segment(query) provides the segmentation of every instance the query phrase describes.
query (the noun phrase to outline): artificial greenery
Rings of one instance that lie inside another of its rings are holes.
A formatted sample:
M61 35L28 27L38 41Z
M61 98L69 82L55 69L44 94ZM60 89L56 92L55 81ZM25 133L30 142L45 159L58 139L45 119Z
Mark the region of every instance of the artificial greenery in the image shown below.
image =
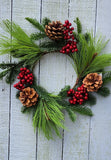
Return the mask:
M0 79L5 78L7 83L13 83L16 77L19 73L21 67L26 67L30 69L32 73L36 63L41 59L41 57L48 53L52 53L59 52L62 47L66 45L66 40L63 39L58 42L50 40L46 35L45 31L45 27L51 20L45 17L41 23L35 19L27 17L25 19L34 26L38 30L30 35L26 34L24 30L17 24L8 20L4 20L0 25L5 31L11 35L12 39L8 36L0 35L0 55L8 54L12 57L18 59L18 61L9 63L3 62L0 64L0 68L3 70L0 74ZM43 131L47 139L53 138L53 134L52 130L54 130L57 135L61 138L60 129L65 129L64 122L64 110L68 113L70 119L74 122L76 119L76 112L85 115L90 116L94 115L93 114L90 107L88 107L96 104L96 94L89 93L87 102L86 100L82 105L76 104L69 104L67 94L71 86L66 86L60 91L58 95L53 95L52 93L48 93L42 86L37 85L35 77L34 78L34 83L30 87L35 89L39 96L39 99L37 104L31 107L23 106L21 110L23 114L24 113L32 113L33 123L34 128L38 127L38 129ZM109 41L104 41L104 37L100 36L95 38L92 33L87 32L83 34L82 31L82 26L78 17L74 21L77 26L77 32L73 32L77 45L78 52L72 53L67 55L71 60L72 65L77 75L77 79L75 84L72 88L77 92L77 88L82 85L82 81L87 74L92 73L101 73L103 77L103 85L96 93L100 95L105 97L109 95L110 93L109 89L105 85L111 81L111 71L107 71L107 67L111 65L111 54L102 54L102 50L106 45ZM15 96L19 99L20 92L19 90Z

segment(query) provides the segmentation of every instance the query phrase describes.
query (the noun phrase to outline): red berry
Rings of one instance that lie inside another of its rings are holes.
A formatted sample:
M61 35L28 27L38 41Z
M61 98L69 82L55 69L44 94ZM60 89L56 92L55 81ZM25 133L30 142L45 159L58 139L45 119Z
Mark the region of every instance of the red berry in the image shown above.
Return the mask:
M63 24L64 27L66 27L66 24Z
M76 89L79 91L81 91L81 88L79 87Z
M69 20L65 20L65 24L68 25L69 24Z
M73 53L76 51L73 49L72 52Z
M70 51L69 49L66 49L66 50L67 55Z
M68 96L72 93L70 91L67 92Z
M72 36L73 41L74 40L74 36Z
M88 93L85 93L85 96L88 96Z
M31 80L27 79L27 83L31 82L29 81Z
M80 95L80 98L83 98L83 95Z
M60 50L60 53L62 53L62 50Z
M79 49L75 48L75 52L79 51L77 50Z
M69 23L69 27L70 26L73 24Z
M70 39L70 36L66 37L69 39Z
M75 98L72 100L75 102L78 100Z
M17 79L20 79L20 76L17 76Z
M20 87L24 86L22 85L24 84L20 84Z
M28 69L27 68L26 73L30 73L30 70Z
M76 45L78 43L74 41L74 45Z
M68 44L65 46L70 47L70 45Z
M70 35L71 34L74 32L70 31Z
M66 26L67 29L69 29L69 26Z
M32 80L32 77L29 77L29 80Z
M32 82L30 82L30 85L32 85Z
M69 101L72 105L73 104L73 100L71 99L69 99Z
M83 98L86 100L88 100L88 97L86 96Z
M65 52L66 51L62 51L63 55Z
M64 35L64 39L67 39L66 35L65 37Z
M79 102L83 102L85 100L81 99L80 98Z
M71 51L73 48L72 46L69 47Z
M26 69L28 68L23 68L24 71L28 70Z
M71 30L74 30L74 27L71 27Z
M27 80L29 78L27 76L23 76L25 77L23 78Z

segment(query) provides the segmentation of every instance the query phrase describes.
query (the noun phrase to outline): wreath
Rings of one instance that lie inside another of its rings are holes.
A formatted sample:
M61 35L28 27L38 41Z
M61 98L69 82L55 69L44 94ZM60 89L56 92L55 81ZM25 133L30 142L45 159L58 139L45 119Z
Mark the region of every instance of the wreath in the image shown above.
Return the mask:
M76 112L78 112L85 115L92 116L93 114L90 107L88 107L96 104L96 94L100 94L100 95L105 97L110 94L109 88L104 85L111 81L111 72L105 67L111 66L111 54L102 54L102 50L106 45L109 41L104 41L104 37L100 36L95 38L91 32L82 33L82 26L78 17L74 21L77 27L77 31L75 32L71 24L67 19L63 25L60 21L52 21L48 18L44 18L41 23L34 19L27 17L26 20L30 22L37 30L38 32L34 33L29 36L25 33L23 29L17 24L8 20L2 20L1 27L7 32L11 35L10 37L5 35L1 35L0 40L0 55L8 54L15 59L9 63L3 62L0 64L0 68L4 70L0 74L0 78L1 80L4 76L7 83L11 84L15 81L17 76L18 82L13 86L18 90L16 96L21 102L23 106L21 111L24 113L32 113L33 121L33 125L35 129L37 128L43 131L47 139L53 138L53 134L52 131L54 130L57 135L61 137L60 128L65 129L64 122L64 110L67 112L70 118L74 122L76 119ZM35 76L33 71L36 64L40 60L42 56L49 53L52 54L56 52L60 52L60 54L64 54L71 59L71 62L77 75L77 79L72 89L70 86L66 86L60 91L58 95L55 95L45 90L42 86L38 85L38 81Z

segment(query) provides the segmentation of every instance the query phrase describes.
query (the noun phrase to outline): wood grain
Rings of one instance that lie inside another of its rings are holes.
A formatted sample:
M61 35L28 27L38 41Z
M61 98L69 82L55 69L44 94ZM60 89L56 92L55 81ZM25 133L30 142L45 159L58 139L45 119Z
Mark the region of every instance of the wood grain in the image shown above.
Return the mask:
M54 137L55 141L53 140L47 140L44 136L42 132L38 133L34 133L31 116L21 114L21 105L20 101L15 98L16 90L12 86L10 91L10 86L6 84L3 79L0 83L0 160L111 160L111 150L110 152L111 145L111 115L110 117L111 109L111 100L110 96L105 99L99 96L97 98L97 104L91 108L93 109L94 115L92 118L87 117L77 114L77 121L74 123L71 122L67 114L65 112L65 124L69 131L61 131L63 136L60 140L55 134ZM102 32L102 34L109 38L111 37L111 28L110 30L111 23L110 16L111 4L110 0L65 0L24 0L20 1L16 0L0 0L0 21L3 19L11 19L16 22L29 34L36 31L24 18L30 16L28 17L37 18L40 23L43 17L48 17L52 20L61 20L63 23L65 19L69 19L74 26L73 20L77 17L79 17L82 23L83 27L83 32L93 29L94 33ZM73 86L76 79L76 75L68 57L59 53L45 55L41 60L36 66L35 72L40 85L44 87L50 92L57 94L65 85L69 85ZM106 49L102 52L111 52L110 42ZM10 60L8 56L2 57L1 55L0 59L0 63L3 60ZM4 33L3 32L0 28L0 33Z
M111 158L111 133L110 135L111 131L111 97L103 98L99 96L97 98L97 105L93 107L94 116L92 117L91 124L91 137L89 157L90 160L100 159L103 160L110 160ZM111 6L111 2L107 0L108 1L102 0L98 0L97 3L97 15L96 30L97 34L103 33L101 34L106 36L105 40L106 39L110 39L111 37L111 21L110 16ZM111 45L110 40L107 46L104 50L103 53L111 53ZM111 91L111 82L108 86L110 89ZM111 66L110 69L111 71Z
M64 131L64 137L63 160L69 160L67 159L74 160L88 160L89 146L89 140L90 132L89 134L90 122L90 118L88 117L82 116L78 114L77 113L77 118L76 122L72 123L69 118L67 114L66 117L65 125L68 127L69 131L70 132ZM83 31L87 29L93 28L94 31L95 25L95 18L96 4L96 0L90 1L85 0L75 1L71 0L69 4L69 19L71 22L78 17L79 17L82 23L83 29ZM76 75L73 69L69 63L69 61L67 61L67 65L66 70L67 71L66 78L66 83L71 85L72 87L74 84L76 79ZM75 26L74 22L73 25ZM75 29L76 31L76 26ZM70 71L70 75L69 73Z
M65 85L66 60L66 56L59 53L54 53L56 54L49 54L43 57L40 62L40 85L41 85L46 88L49 92L52 92L56 94L60 91L60 89L64 87ZM60 139L56 136L54 134L54 137L55 141L51 140L50 141L46 140L41 132L38 137L38 145L37 160L47 159L48 160L55 160L53 159L61 160L62 154L62 139ZM42 3L42 18L44 17L48 17L52 20L56 20L60 19L63 23L64 21L64 20L68 18L68 1L60 0L46 0L48 1L43 0Z
M9 122L9 118L10 110L9 112L10 104L10 85L7 85L4 80L5 79L1 80L0 81L0 160L7 160L9 156L9 127L10 129ZM0 3L0 24L3 19L11 19L11 6L10 8L11 4L10 1L5 0L1 0ZM0 58L0 64L3 60L4 61L10 62L8 61L10 60L8 56L3 56L1 57ZM1 34L5 34L4 32L0 27L0 32ZM1 68L0 71L2 71Z
M11 123L10 142L10 160L35 160L36 158L36 133L34 133L34 130L32 122L32 117L27 115L23 115L21 112L21 105L20 101L15 98L16 92L17 90L12 87L11 93ZM14 0L13 3L13 8L12 19L15 23L16 22L29 34L32 32L34 32L32 25L27 22L24 18L27 17L37 18L39 21L40 15L40 1L37 2L36 0L30 1L31 0L18 1Z

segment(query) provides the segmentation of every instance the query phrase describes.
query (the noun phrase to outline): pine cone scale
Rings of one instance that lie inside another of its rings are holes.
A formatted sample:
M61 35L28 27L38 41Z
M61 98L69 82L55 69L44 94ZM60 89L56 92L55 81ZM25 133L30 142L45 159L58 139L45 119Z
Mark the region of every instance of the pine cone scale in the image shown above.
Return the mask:
M103 84L102 78L99 74L95 73L91 73L87 75L83 80L84 87L86 88L88 92L97 92L97 90L102 86L102 82Z
M52 23L47 23L49 24L45 26L45 32L48 37L53 40L59 40L63 38L63 34L64 28L61 22L59 21L52 21Z
M31 107L31 106L35 105L38 99L38 94L37 93L33 88L27 87L28 88L24 88L22 91L21 93L20 91L20 95L19 98L22 104L27 107Z

